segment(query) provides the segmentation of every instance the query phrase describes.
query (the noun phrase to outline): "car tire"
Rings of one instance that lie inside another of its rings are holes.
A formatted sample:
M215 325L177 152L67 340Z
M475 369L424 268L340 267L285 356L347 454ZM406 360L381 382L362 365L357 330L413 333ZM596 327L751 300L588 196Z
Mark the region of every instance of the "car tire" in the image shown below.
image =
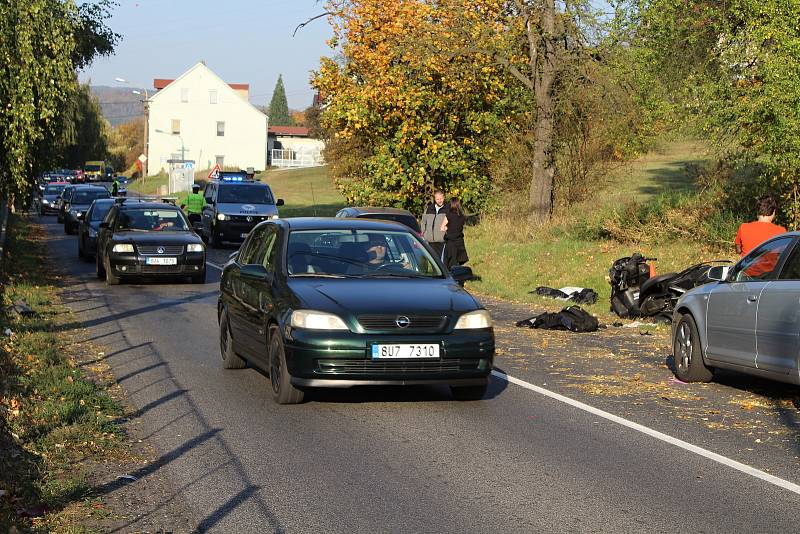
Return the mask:
M106 281L107 285L120 285L120 277L113 275L110 265L105 267Z
M223 308L220 318L220 348L223 364L223 368L228 369L243 369L246 365L246 361L235 352L233 346L233 341L231 336L227 310Z
M488 389L488 381L486 384L474 386L450 386L451 393L454 399L460 401L474 401L481 400L485 395Z
M103 266L103 263L99 254L98 252L95 257L96 261L96 273L97 279L103 280L102 279L106 277L105 276L105 270Z
M713 377L713 370L705 365L702 355L702 349L696 324L691 314L683 314L677 324L673 341L673 352L675 375L678 379L684 382L709 382Z
M302 402L304 397L304 392L291 384L291 378L287 369L284 346L281 331L276 325L269 328L269 373L273 399L278 404L297 404Z
M206 271L204 268L201 272L191 277L191 282L194 284L205 284L206 280Z

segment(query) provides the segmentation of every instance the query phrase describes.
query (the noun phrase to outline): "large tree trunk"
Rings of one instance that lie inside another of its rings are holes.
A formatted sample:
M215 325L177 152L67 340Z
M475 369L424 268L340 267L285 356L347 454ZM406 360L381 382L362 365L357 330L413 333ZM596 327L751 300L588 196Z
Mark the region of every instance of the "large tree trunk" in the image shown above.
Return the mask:
M530 66L533 75L536 110L536 120L534 130L535 139L534 144L533 173L529 189L529 198L528 202L531 213L538 221L543 222L549 218L552 210L552 199L555 164L553 154L554 114L555 102L552 90L555 81L557 54L554 38L555 30L555 0L545 0L542 4L540 35L536 35L536 28L528 18L527 30L529 42Z

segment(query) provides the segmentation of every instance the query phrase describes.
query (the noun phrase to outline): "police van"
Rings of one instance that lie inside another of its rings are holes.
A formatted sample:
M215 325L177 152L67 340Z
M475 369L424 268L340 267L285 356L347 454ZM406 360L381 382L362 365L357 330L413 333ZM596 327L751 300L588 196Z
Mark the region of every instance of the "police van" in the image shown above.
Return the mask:
M269 185L252 179L245 171L232 172L231 171L218 172L218 177L207 184L203 193L207 205L203 209L200 233L211 247L218 247L224 242L241 243L253 227L264 220L278 218L278 207L284 204L283 198L276 200Z

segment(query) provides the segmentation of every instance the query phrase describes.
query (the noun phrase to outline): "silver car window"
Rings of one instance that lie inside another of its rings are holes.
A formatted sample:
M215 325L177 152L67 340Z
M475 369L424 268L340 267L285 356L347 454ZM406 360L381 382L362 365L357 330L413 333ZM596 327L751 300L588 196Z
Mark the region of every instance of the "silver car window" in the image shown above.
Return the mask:
M741 260L733 269L729 279L732 281L739 282L751 280L764 280L773 279L782 254L791 243L793 239L792 237L785 237L770 241L758 247Z

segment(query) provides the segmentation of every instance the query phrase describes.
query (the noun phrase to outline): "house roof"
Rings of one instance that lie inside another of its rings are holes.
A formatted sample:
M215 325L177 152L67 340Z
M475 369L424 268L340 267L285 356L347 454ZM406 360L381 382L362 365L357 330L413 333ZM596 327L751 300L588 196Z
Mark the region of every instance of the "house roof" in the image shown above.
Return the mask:
M297 126L268 126L268 133L271 134L283 136L288 136L309 137L309 128L305 127Z
M160 90L164 88L176 80L174 79L169 79L157 78L153 80L153 85L155 89ZM249 91L249 84L237 83L227 83L228 86L235 90L244 90Z

